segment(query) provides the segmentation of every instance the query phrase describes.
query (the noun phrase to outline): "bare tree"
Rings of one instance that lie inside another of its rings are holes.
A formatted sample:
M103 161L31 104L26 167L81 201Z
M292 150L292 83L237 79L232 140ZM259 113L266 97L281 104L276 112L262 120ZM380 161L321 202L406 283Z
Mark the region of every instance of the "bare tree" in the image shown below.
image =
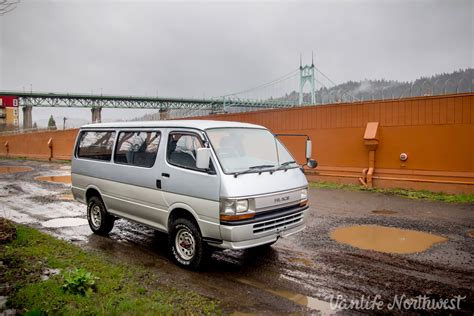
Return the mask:
M20 0L0 0L0 16L10 12L14 10L20 2Z

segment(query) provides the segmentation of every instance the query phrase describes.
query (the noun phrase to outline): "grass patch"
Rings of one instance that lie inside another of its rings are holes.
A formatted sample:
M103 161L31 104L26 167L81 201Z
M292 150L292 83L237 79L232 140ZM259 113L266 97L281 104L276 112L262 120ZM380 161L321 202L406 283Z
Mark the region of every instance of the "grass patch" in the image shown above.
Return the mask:
M87 252L76 246L22 225L17 225L16 239L6 244L0 245L0 259L6 269L1 281L12 285L7 306L15 309L21 314L25 313L34 315L51 314L71 315L84 314L150 315L159 314L220 314L217 302L190 291L179 290L159 283L159 276L142 267L138 266L114 263L110 257L97 253ZM59 273L50 275L49 279L43 280L45 272L56 268Z
M338 189L354 191L364 191L381 193L391 195L399 196L411 199L438 201L453 203L474 203L474 194L450 194L438 192L433 192L425 190L392 189L368 188L359 185L351 184L341 184L326 182L312 182L308 185L312 188L333 189Z

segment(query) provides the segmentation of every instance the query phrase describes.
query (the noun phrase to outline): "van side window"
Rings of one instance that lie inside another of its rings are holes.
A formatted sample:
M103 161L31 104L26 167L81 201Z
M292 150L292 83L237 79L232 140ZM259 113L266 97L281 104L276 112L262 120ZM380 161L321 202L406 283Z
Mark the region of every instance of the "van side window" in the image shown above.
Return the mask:
M196 150L203 147L201 140L197 136L189 134L177 133L170 133L168 141L167 154L167 158L169 163L182 167L192 169L196 169Z
M79 158L94 159L94 160L109 161L111 160L113 146L115 138L115 132L111 131L85 131L81 133L81 134L78 146L77 155Z
M119 134L114 160L116 163L133 165L135 166L151 168L155 162L161 137L161 132L143 131L136 131L134 132L120 132Z

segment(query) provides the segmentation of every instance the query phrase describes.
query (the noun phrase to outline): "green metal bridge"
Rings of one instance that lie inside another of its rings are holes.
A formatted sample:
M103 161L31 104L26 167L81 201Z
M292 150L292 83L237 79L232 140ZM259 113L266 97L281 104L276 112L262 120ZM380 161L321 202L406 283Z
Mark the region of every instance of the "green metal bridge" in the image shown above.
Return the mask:
M12 91L0 91L0 96L10 96L16 99L23 112L23 129L32 128L32 108L37 107L86 108L91 108L92 116L92 122L101 122L101 110L105 108L126 109L155 109L165 114L161 118L166 118L170 110L187 110L187 115L194 115L198 111L204 110L211 114L241 111L250 111L254 110L292 107L303 104L303 87L307 81L311 87L311 104L315 103L315 66L312 58L312 64L303 66L301 60L299 69L295 69L286 75L252 88L214 98L184 98L136 96L106 95L37 92L33 91L28 92ZM283 97L285 91L293 91L294 84L293 79L299 80L299 99L289 101ZM290 84L290 89L281 86L281 84Z
M102 95L73 94L65 93L30 92L6 91L0 91L0 96L13 96L18 98L20 106L43 107L65 107L88 108L112 108L131 109L129 108L166 110L173 109L200 109L220 111L225 111L226 107L274 108L296 106L293 102L280 101L276 100L253 100L234 97L226 97L206 99L180 98L154 97L132 96Z
M64 93L26 92L10 91L0 91L0 96L11 96L17 98L19 105L23 111L23 129L29 129L33 127L32 111L33 107L51 107L74 108L90 108L92 113L92 122L102 122L101 111L104 108L133 109L154 109L158 110L162 113L171 110L183 109L192 110L206 110L212 113L226 113L228 108L234 107L243 108L262 109L288 107L295 106L295 103L291 102L274 100L254 100L225 96L221 98L204 99L182 98L153 97L133 96L101 95L74 94Z

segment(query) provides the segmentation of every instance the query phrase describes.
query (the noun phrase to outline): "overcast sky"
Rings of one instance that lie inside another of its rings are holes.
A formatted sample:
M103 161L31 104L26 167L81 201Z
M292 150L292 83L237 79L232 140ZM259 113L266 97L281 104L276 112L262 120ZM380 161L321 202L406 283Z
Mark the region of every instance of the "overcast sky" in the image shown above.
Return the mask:
M311 50L315 51L315 65L338 83L349 80L378 79L382 78L409 81L417 78L474 66L473 23L474 9L472 0L424 1L420 0L396 1L160 1L33 1L22 0L15 10L0 17L0 90L29 90L31 85L36 91L99 93L127 95L154 95L184 97L217 96L255 86L285 74L299 66L299 54L303 53L304 62L310 62ZM55 116L80 117L90 121L90 110L54 109ZM138 112L108 110L103 112L103 119L115 119L133 116ZM53 109L34 109L34 121L47 117Z

